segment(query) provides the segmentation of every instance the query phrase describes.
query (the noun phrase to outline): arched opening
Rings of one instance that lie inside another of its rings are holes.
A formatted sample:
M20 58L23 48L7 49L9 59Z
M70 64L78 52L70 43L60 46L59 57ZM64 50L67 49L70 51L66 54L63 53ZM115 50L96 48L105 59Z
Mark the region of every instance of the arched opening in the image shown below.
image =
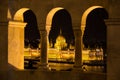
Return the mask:
M20 9L16 12L14 16L14 20L17 21L24 22L24 18L23 13L27 11L28 10L30 9L28 8L23 8L21 9Z
M32 10L31 10L28 8L23 8L21 9L16 12L14 17L14 21L12 21L10 22L9 33L9 44L10 42L9 51L10 55L8 56L10 57L9 60L13 63L11 64L19 66L17 68L23 69L27 67L28 68L32 68L33 63L32 65L31 62L30 63L32 57L33 57L37 58L36 57L40 56L40 54L38 50L40 41L40 34L38 29L37 20L35 15ZM22 25L26 23L27 23L27 25ZM31 58L28 59L28 57L31 57ZM13 56L14 54L14 58L12 58Z
M60 35L61 35L66 39L67 47L68 49L70 46L70 44L74 45L74 36L72 26L71 18L69 13L64 9L61 10L58 11L58 13L57 11L53 17L51 29L49 35L49 41L51 41L53 45L51 46L54 47L54 45L56 42L56 38Z
M49 28L51 28L52 20L55 13L60 10L65 9L61 7L56 7L58 8L53 8L48 14L46 20L46 30Z
M46 26L48 27L46 27L48 31L49 47L48 56L48 60L50 59L52 55L57 55L53 57L52 58L62 62L63 61L71 60L70 59L71 58L72 58L73 61L73 57L72 57L68 57L70 58L68 59L67 55L66 57L63 55L65 54L63 53L69 53L68 51L70 49L72 50L71 46L74 46L74 35L72 27L71 17L69 13L66 9L62 8L58 7L60 8L55 8L51 10L47 17L47 19L49 22L50 23L46 22L47 23ZM68 54L68 56L70 56L69 54Z
M25 32L24 36L25 34L24 38L25 40L24 39L25 43L24 46L27 47L30 45L30 46L34 48L38 48L38 46L40 39L40 35L39 31L36 17L32 10L31 10L28 8L23 8L19 10L18 10L15 15L14 18L15 21L21 21L27 23L27 24L24 31Z
M27 24L25 28L25 35L24 40L25 38L25 42L24 46L26 47L30 47L34 49L35 49L39 48L40 36L39 30L38 27L37 20L35 14L31 11L33 10L28 10L23 13L24 21L24 22L28 23Z
M89 55L88 59L92 61L93 60L97 62L93 63L89 63L89 65L100 66L102 65L104 67L104 71L106 71L106 50L107 46L106 48L107 42L106 43L107 39L106 41L107 37L107 34L106 29L107 31L106 27L107 28L104 21L106 19L108 19L108 14L107 12L103 7L99 6L94 6L85 11L84 15L83 13L82 22L82 27L81 25L83 39L82 39L84 47L83 48L83 49L87 49L90 50L88 54ZM84 65L84 62L83 63Z

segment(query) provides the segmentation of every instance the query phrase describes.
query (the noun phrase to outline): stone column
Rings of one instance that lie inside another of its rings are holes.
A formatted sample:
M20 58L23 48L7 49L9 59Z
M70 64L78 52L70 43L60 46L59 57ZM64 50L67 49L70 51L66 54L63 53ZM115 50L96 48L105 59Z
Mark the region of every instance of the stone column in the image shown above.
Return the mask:
M5 24L8 19L7 17L8 11L8 0L3 0L5 1L1 0L0 1L0 22L3 22L1 23L5 22Z
M7 18L8 4L8 0L0 0L0 80L8 80L8 22Z
M80 29L76 29L74 30L75 40L75 57L74 70L79 71L77 70L81 71L82 69L82 54L81 41L81 30Z
M24 28L26 25L26 23L21 22L9 21L8 36L8 58L9 68L24 69Z
M40 62L39 69L42 70L49 70L48 66L48 62L47 51L47 31L45 30L41 31L40 30L41 38L41 43L40 41L41 45L41 49L40 52L41 50L40 55L41 53L40 58Z
M8 68L8 22L0 22L0 79L3 80L9 80L6 78L8 78L7 74Z
M106 21L107 27L107 80L119 80L120 78L119 73L120 75L120 19L110 19Z

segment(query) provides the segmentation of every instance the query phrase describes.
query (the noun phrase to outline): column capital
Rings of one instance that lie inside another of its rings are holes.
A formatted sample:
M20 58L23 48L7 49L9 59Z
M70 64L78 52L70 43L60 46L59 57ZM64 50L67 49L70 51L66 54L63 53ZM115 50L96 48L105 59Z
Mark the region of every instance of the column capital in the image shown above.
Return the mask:
M45 30L40 30L40 35L42 36L46 36L47 35L47 31Z
M74 33L76 37L78 37L82 35L82 33L81 29L74 29Z
M51 28L51 25L46 25L46 30L48 35Z
M22 28L26 27L26 24L28 23L14 21L9 21L9 27L17 27Z

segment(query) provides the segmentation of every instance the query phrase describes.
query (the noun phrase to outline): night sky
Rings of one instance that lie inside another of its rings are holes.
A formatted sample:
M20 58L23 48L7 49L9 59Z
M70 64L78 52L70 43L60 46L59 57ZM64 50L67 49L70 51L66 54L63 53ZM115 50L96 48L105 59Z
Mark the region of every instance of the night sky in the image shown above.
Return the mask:
M32 11L30 10L26 11L23 15L24 15L24 22L27 22L27 24L25 28L25 46L28 46L29 43L32 47L37 48L39 43L40 37L40 35L37 23L36 17Z

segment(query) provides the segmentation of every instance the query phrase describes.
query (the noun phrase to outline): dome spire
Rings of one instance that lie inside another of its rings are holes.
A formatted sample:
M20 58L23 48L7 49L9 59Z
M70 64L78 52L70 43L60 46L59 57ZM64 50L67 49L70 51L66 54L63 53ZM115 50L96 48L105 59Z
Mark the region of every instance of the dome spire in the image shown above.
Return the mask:
M62 30L60 28L60 35L62 35Z

